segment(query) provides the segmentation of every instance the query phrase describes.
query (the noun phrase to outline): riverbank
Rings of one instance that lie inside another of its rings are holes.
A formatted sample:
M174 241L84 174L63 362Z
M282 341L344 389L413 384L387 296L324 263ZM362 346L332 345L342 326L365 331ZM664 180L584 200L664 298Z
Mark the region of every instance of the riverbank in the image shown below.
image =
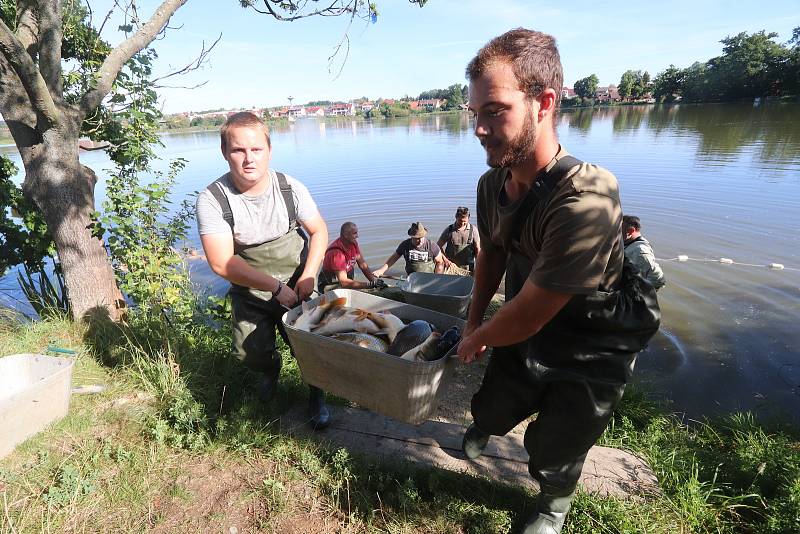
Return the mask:
M323 123L330 124L360 122L392 120L384 116L375 117L369 117L362 114L356 115L343 115L311 116L301 117L292 122L287 118L269 118L265 120L267 125L273 127L277 126L282 127L286 127L298 121L309 121L314 120ZM208 126L201 126L181 128L165 129L158 130L160 134L183 134L205 132L211 132L218 133L220 125L210 125ZM469 112L461 110L439 110L430 112L413 112L405 117L443 116L452 115Z
M188 530L306 532L451 532L498 533L518 530L531 512L534 495L528 489L491 483L484 478L384 462L293 435L280 426L280 418L291 406L306 404L306 391L295 363L285 352L281 386L276 402L264 406L251 393L255 379L228 357L228 329L194 323L176 327L179 333L170 333L133 315L125 329L114 326L88 328L58 319L28 323L5 319L0 324L2 353L40 352L52 344L78 351L73 385L103 384L107 389L98 395L73 395L69 416L0 462L0 489L3 511L0 515L0 531L88 531L131 531L182 532ZM745 414L689 425L645 401L641 392L629 391L600 444L629 450L646 459L659 477L659 491L635 502L579 493L567 524L570 532L793 532L800 528L800 437L795 429L766 425ZM454 387L474 392L483 368L459 366ZM439 413L440 418L455 418L454 413Z

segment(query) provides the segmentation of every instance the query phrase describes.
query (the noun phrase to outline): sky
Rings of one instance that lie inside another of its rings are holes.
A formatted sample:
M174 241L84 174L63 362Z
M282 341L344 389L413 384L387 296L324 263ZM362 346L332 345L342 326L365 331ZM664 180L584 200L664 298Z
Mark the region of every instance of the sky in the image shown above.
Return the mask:
M342 17L318 17L285 23L240 7L238 0L189 0L175 15L165 36L154 44L159 55L157 75L189 63L204 45L223 37L201 69L167 83L186 87L205 82L199 89L167 88L158 90L164 113L224 109L288 105L290 95L295 104L316 100L348 100L365 96L371 99L416 96L423 91L465 82L463 69L480 47L493 37L519 26L550 33L558 41L566 86L594 72L602 85L616 84L627 69L649 71L652 77L672 64L682 68L721 54L720 39L744 31L750 33L762 30L778 33L778 42L787 42L794 27L800 26L800 0L751 1L683 0L660 3L606 3L579 0L561 3L515 0L429 0L423 9L404 0L377 0L379 16L374 24ZM331 64L328 59L346 33L350 44L347 58L341 51ZM139 0L140 17L150 16L158 2L151 0ZM109 0L92 1L96 21L108 11ZM114 44L122 37L110 31L117 24L107 24L103 36Z

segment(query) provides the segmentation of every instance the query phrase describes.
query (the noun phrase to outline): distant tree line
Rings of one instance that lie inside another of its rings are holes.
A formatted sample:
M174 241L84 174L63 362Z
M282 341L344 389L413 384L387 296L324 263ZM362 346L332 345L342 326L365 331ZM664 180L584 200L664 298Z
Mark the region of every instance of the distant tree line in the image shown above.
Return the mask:
M655 98L669 102L679 98L683 101L694 102L714 102L775 96L800 95L800 26L793 30L792 38L785 44L776 42L777 33L762 31L749 35L745 32L720 40L723 45L723 54L704 63L696 62L685 70L672 65L655 77L653 84L653 94Z
M647 71L627 70L622 76L617 87L620 99L631 100L654 98L659 101L670 102L677 100L688 102L718 102L765 97L776 97L800 95L800 27L794 29L790 40L783 44L775 41L777 33L768 33L764 30L749 35L745 32L721 40L723 47L722 54L703 63L698 61L686 68L679 68L672 65L652 79ZM599 81L595 73L574 82L574 89L577 98L565 99L564 107L592 105L596 99Z
M418 100L428 100L435 99L446 100L443 110L452 110L459 109L460 105L465 103L468 99L468 86L456 83L445 89L435 89L424 91L418 96Z

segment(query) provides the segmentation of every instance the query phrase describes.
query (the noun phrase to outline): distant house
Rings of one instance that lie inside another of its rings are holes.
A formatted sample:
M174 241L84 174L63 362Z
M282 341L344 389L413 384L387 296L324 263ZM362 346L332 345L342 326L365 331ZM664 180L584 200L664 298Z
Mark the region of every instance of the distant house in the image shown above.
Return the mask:
M364 112L368 112L372 110L375 106L375 104L369 101L364 101L366 102L362 102L359 106L359 109Z
M204 118L221 117L226 118L231 114L229 112L225 111L217 111L215 112L209 112L196 114L193 116L197 117Z
M350 103L338 103L332 105L324 111L326 115L344 116L353 115L355 114L354 105Z
M596 99L600 102L615 102L621 100L617 87L612 84L606 87L598 87L595 94Z
M446 101L442 99L426 99L422 100L411 101L409 104L410 109L414 110L418 110L423 109L429 111L441 108Z
M577 96L573 88L569 87L563 87L561 91L561 98L564 99L574 98Z
M299 117L306 116L306 107L299 105L295 106L290 106L287 112L288 116L293 117Z
M325 111L323 107L321 106L309 106L305 108L306 111L306 115L311 116L320 116L320 117L325 115Z
M390 106L395 104L396 103L395 99L384 99L381 104L385 104Z

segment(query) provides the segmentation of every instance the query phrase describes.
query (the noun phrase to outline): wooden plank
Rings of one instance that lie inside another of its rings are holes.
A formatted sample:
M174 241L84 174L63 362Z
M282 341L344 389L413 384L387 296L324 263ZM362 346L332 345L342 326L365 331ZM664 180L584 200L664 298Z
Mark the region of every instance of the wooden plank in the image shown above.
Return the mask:
M492 437L483 455L474 461L467 460L461 449L464 427L452 423L430 420L418 426L402 423L374 413L357 409L330 406L333 421L329 429L314 433L307 424L307 415L303 409L292 409L281 418L282 427L288 432L325 441L333 445L389 462L409 462L456 472L486 477L499 482L536 489L536 484L527 471L528 456L523 445L523 437L520 433ZM601 495L612 495L621 497L642 496L658 491L657 478L644 461L631 453L617 449L595 446L589 451L580 482L586 492Z

